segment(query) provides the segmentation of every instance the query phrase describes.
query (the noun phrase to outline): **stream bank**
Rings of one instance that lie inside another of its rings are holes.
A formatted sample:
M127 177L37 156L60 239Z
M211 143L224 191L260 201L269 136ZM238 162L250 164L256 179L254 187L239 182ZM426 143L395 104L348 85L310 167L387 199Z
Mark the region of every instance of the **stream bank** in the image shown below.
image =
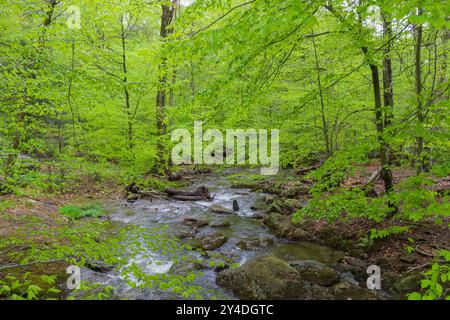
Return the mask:
M210 299L376 299L405 298L406 293L417 290L422 276L420 266L425 263L423 257L417 258L417 254L399 257L388 254L389 250L402 252L402 236L388 238L366 247L360 245L361 238L365 236L374 225L366 220L338 221L331 224L321 220L306 220L296 224L291 223L291 214L308 201L309 182L295 178L290 172L283 172L275 178L264 179L238 168L212 173L194 174L185 180L193 182L183 190L194 190L205 186L212 194L212 200L196 201L182 201L170 199L160 194L148 198L130 197L119 199L101 200L107 213L105 219L113 225L145 227L149 230L163 228L170 236L178 238L180 243L199 250L189 251L190 258L178 263L145 247L127 264L138 264L147 274L174 275L184 275L196 273L191 285L199 288L201 298ZM82 269L82 279L95 284L115 287L111 299L180 299L180 294L157 289L140 289L129 285L117 270L87 264ZM66 224L58 213L58 206L70 200L61 203L36 201L7 212L17 214L27 212L32 216L47 212L43 219L47 225L55 221ZM377 263L382 269L382 291L371 291L366 288L367 266ZM65 280L64 266L56 264L59 282L63 287ZM439 231L429 226L423 230L423 238L427 232L439 236ZM14 228L13 224L6 223L2 228L3 237L8 237L8 228ZM29 270L46 269L45 265ZM448 241L444 234L441 240ZM418 270L409 273L410 268Z

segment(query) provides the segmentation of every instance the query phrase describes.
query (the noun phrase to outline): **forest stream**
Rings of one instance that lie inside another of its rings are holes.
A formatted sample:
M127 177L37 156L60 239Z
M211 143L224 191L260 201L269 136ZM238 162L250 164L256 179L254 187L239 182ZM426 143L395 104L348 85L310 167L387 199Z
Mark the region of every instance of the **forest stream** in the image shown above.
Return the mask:
M228 258L240 266L259 257L267 256L277 258L284 261L299 261L312 260L328 266L334 265L345 256L343 252L308 242L295 242L279 239L257 218L263 214L252 207L257 201L265 198L265 194L252 192L248 189L234 189L226 176L236 172L236 168L217 174L202 175L189 189L201 186L206 186L214 196L213 201L200 201L186 202L168 199L149 200L143 199L131 204L125 201L110 201L104 204L105 208L112 220L124 224L132 224L152 228L164 225L168 227L168 233L175 235L191 235L195 229L194 236L197 239L210 235L218 235L225 236L226 240L220 241L215 252ZM156 289L133 289L121 279L120 274L115 271L101 273L85 268L83 272L83 280L115 286L115 299L175 299L180 297L170 293ZM233 299L240 298L231 292L217 285L216 278L218 273L210 268L202 268L193 284L202 288L201 294L205 298ZM189 265L180 265L174 266L170 260L156 254L151 254L147 257L142 257L149 252L142 252L134 262L141 266L147 273L165 273L193 267ZM230 209L230 214L222 214L214 213L208 210L212 206L219 206ZM352 283L357 284L352 273L342 273L340 279ZM187 225L186 221L198 221L205 222L201 228L197 228ZM239 211L231 213L234 199L239 204Z

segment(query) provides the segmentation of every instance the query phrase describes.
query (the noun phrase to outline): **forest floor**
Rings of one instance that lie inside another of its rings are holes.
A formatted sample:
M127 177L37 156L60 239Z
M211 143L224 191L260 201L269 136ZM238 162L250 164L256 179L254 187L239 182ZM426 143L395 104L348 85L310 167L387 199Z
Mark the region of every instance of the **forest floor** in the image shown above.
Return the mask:
M396 275L423 269L430 266L429 262L441 249L450 250L450 218L444 219L441 224L436 224L434 216L417 222L408 221L394 218L387 219L381 222L377 222L364 218L357 218L349 220L341 219L330 224L323 220L309 220L303 225L318 238L330 245L344 249L350 249L354 255L362 256L369 261L383 267ZM379 165L375 163L370 163L357 170L354 176L349 178L341 184L342 186L363 188L365 183L372 173L376 171ZM360 242L369 234L372 229L388 229L396 226L408 227L410 231L368 243ZM405 179L414 175L416 171L407 168L393 170L394 182L398 183ZM374 182L374 190L378 196L383 194L384 184L380 178ZM450 190L450 179L444 179L434 187L443 190ZM335 239L338 234L340 239Z

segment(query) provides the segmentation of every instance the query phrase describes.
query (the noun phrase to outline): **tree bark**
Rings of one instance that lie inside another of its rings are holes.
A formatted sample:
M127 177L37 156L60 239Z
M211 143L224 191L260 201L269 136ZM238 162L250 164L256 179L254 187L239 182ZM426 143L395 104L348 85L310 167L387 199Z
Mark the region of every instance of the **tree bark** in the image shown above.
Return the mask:
M393 79L392 72L391 49L391 41L390 41L392 34L391 21L386 20L384 16L383 29L384 38L388 40L387 44L384 49L383 70L383 85L384 107L384 113L381 120L382 122L382 133L384 134L385 129L390 125L392 120L394 103L393 92ZM387 194L393 190L393 177L390 168L391 164L391 149L384 136L383 135L381 142L381 150L380 155L382 159L382 165L381 176L385 184L385 190Z
M160 172L166 172L168 167L168 161L166 149L165 138L167 128L166 125L166 110L168 71L168 64L167 57L163 55L159 67L159 77L156 101L156 120L158 136L157 149L157 162L155 167L155 171ZM173 19L176 8L177 0L172 0L171 5L163 4L162 7L162 11L160 32L160 36L163 42L167 41L167 38L173 30L169 26Z
M369 61L369 65L371 72L372 81L373 87L374 101L375 107L375 117L377 134L377 138L380 145L380 163L382 168L380 173L384 183L386 193L390 193L393 189L393 179L392 172L389 166L389 156L388 154L389 146L384 137L384 131L385 127L384 120L384 115L381 97L381 92L379 74L378 66L374 62ZM363 47L362 50L367 57L368 51L367 47Z
M121 32L122 54L122 61L123 81L122 79L124 94L125 104L125 108L127 116L127 137L128 147L131 154L134 160L135 156L133 150L134 149L133 136L133 125L132 116L133 118L130 102L130 95L128 87L128 76L127 61L127 57L126 52L127 54L126 39L127 38L126 31L127 27L125 25L125 20L126 19L122 18L121 25Z
M321 111L322 131L324 136L326 151L327 158L329 158L332 154L333 150L332 146L330 142L328 126L328 123L326 118L325 111L323 92L322 88L319 63L317 49L314 36L312 38L313 47L314 49L315 63L317 75L317 81L319 92Z
M381 176L384 182L385 190L386 194L390 193L393 189L393 177L391 169L389 165L389 151L390 147L384 137L385 127L389 122L385 123L386 113L382 104L379 71L377 64L373 60L372 54L366 46L362 46L361 49L370 68L371 72L371 77L373 89L374 99L375 122L377 134L377 138L380 146L380 152ZM344 22L344 19L337 13L332 4L328 3L324 7L331 12L337 17L339 21ZM390 203L390 207L395 212L397 211L396 207ZM359 18L359 23L362 29L362 22ZM387 104L390 103L389 98L385 100ZM392 80L392 71L390 71L391 78Z
M417 119L423 127L425 120L425 110L422 110L423 106L422 99L422 88L423 90L422 81L421 51L422 43L423 29L421 24L415 26L414 30L415 32L415 77L416 97L417 103L416 110ZM417 166L417 172L420 173L423 171L427 171L426 164L426 160L423 156L424 144L424 138L420 135L416 135L416 158L418 163ZM420 15L422 14L422 10L418 8L417 14Z

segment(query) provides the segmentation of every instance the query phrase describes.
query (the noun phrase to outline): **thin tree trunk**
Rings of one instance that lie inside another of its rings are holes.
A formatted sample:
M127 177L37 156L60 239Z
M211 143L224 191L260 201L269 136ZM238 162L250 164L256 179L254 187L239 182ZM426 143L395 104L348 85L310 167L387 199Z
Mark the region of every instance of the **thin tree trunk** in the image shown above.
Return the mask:
M385 190L386 194L390 193L393 189L393 177L391 169L389 165L389 156L388 152L390 148L384 137L385 121L385 114L381 99L381 92L378 65L374 62L371 53L369 56L369 50L366 46L362 46L361 49L370 67L373 89L375 109L375 121L378 141L380 145L380 152L381 176L384 182ZM344 20L335 10L332 4L328 3L325 8L334 14L342 23ZM394 204L390 203L389 204L393 213L397 211L397 209ZM361 18L358 22L362 25Z
M421 24L415 26L416 39L415 44L415 78L416 94L417 104L416 108L417 118L423 127L425 120L425 111L421 109L423 108L422 97L422 76L421 55L422 39L423 33L423 29ZM416 157L418 162L417 167L417 172L420 173L426 170L425 160L423 156L424 144L424 140L423 136L419 135L416 138ZM418 8L417 14L420 15L422 14L422 10Z
M386 193L390 193L393 189L393 179L392 172L389 166L388 155L389 146L384 137L384 115L382 103L381 98L381 92L379 74L378 66L374 63L369 61L371 73L373 87L375 110L375 116L377 135L378 141L380 145L380 163L382 168L380 173L384 183ZM367 57L368 49L364 46L362 50Z
M383 85L384 107L384 115L381 120L383 128L383 132L391 123L393 115L394 100L393 95L393 79L392 72L391 49L391 41L388 40L388 42L384 49L383 70ZM383 162L384 164L381 171L382 178L385 183L385 189L387 193L393 191L393 178L391 170L386 168L386 165L389 169L392 164L391 161L390 147L383 136L381 150L381 157L384 157ZM385 39L391 39L392 36L391 21L384 20L383 25L383 31Z
M123 81L122 79L124 93L125 103L125 108L127 116L127 135L128 147L131 154L134 160L135 156L133 150L134 149L133 134L133 127L132 116L133 118L130 102L130 95L128 87L128 75L127 62L127 58L126 51L127 53L126 40L126 36L127 38L126 31L125 20L126 19L122 18L121 25L121 31L122 53L122 61Z
M332 147L330 144L328 125L325 113L324 100L322 86L321 82L320 69L318 57L317 49L314 37L312 37L313 48L314 48L315 63L317 75L317 82L319 91L321 110L322 130L324 137L326 149L326 153L328 159L332 154Z
M167 57L163 55L159 67L159 77L156 102L156 121L158 134L157 151L157 156L158 158L155 170L159 172L167 172L168 162L165 141L166 129L166 103L168 71L168 64ZM162 41L165 42L167 38L172 31L169 26L172 21L176 7L176 1L173 0L170 5L164 4L162 6L162 10L160 34Z
M71 113L72 127L74 141L77 149L79 149L79 143L77 137L76 126L76 122L75 111L72 104L72 93L73 79L73 75L75 67L75 42L72 42L71 47L71 74L69 78L68 90L67 95L67 100L69 108Z

